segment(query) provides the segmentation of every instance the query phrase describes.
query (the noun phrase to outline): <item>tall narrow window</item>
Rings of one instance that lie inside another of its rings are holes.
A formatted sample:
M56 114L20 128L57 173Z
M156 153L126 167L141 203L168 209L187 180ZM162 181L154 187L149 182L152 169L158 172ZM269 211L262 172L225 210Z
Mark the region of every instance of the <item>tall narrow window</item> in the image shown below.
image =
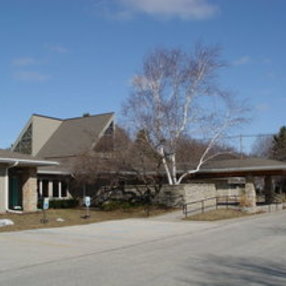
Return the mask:
M106 130L104 134L105 136L108 135L113 135L114 131L114 124L112 121L109 126Z
M14 149L15 152L17 152L25 154L32 154L32 124L29 125L29 126Z
M43 179L42 184L43 197L49 197L49 182L48 180L44 180Z
M68 186L66 182L63 181L62 184L62 189L61 194L63 198L66 197L67 197L67 190Z
M59 196L59 181L55 180L54 182L53 180L53 196L54 198L58 198Z

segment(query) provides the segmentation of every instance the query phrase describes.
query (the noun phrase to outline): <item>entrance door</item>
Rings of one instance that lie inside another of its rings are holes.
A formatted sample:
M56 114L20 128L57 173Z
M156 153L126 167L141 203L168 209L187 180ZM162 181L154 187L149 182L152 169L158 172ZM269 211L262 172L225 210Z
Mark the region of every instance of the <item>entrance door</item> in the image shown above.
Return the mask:
M22 209L22 190L20 178L18 176L10 175L9 178L9 209L13 209L17 210Z

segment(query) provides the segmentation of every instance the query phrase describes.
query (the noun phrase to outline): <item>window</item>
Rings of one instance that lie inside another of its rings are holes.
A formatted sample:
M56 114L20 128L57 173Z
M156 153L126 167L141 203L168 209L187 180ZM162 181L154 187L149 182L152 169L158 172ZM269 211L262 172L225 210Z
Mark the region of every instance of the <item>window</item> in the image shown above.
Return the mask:
M106 130L104 134L105 136L109 135L113 135L114 131L114 125L112 121L109 126Z
M61 193L62 197L67 197L67 187L68 187L66 182L62 182L62 188Z
M53 181L53 196L54 198L58 198L59 196L59 181L55 180L57 181Z
M13 151L21 153L26 154L32 154L32 125L31 123L25 132L22 136L20 140Z
M42 183L42 193L43 197L47 198L48 196L49 198L49 181L47 180L43 180Z

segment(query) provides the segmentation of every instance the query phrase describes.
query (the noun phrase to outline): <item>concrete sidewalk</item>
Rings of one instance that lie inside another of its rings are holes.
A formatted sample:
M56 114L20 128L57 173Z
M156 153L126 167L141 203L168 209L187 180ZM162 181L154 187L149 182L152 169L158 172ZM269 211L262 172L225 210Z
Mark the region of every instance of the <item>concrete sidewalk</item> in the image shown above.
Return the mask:
M183 210L178 210L170 212L169 212L165 214L156 216L149 217L148 220L157 221L174 222L185 222L183 221L184 215L182 211Z

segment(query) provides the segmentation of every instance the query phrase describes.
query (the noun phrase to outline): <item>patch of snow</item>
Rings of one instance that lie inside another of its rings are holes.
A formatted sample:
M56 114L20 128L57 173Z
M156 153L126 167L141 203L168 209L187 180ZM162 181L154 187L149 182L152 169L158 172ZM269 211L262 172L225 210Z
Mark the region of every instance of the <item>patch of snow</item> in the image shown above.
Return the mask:
M12 220L8 219L0 219L0 227L9 226L10 225L14 225L14 222Z

